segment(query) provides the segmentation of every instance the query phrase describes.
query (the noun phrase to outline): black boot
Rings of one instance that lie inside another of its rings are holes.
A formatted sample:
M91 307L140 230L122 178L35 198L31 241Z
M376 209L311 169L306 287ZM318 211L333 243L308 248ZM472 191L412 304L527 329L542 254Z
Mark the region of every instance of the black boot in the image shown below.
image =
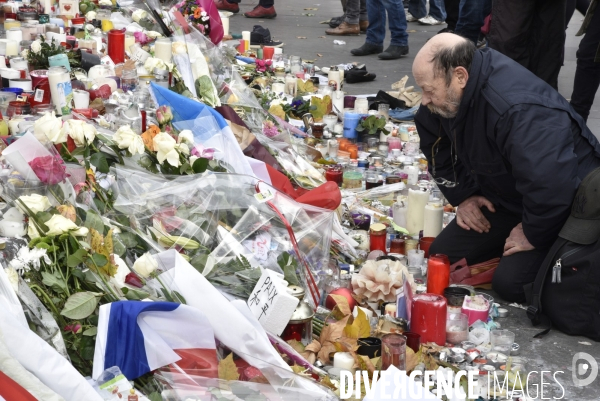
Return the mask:
M365 42L360 48L354 49L351 50L351 53L356 56L362 56L381 53L383 49L383 45L376 45Z
M398 46L390 45L386 50L378 55L379 58L383 60L391 60L400 58L408 54L409 48L408 46Z
M334 17L330 19L329 24L330 27L333 28L337 28L341 23L345 21L345 15L343 15L339 17Z

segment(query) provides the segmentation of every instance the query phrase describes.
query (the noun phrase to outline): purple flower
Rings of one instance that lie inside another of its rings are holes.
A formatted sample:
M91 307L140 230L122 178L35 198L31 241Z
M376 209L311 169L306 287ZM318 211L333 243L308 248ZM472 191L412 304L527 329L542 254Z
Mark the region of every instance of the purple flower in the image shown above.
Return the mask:
M135 32L134 35L135 40L141 44L142 46L150 42L151 40L145 33L141 32Z
M64 331L67 332L72 332L75 334L79 333L81 331L82 327L80 324L76 323L77 324L68 325L64 327Z
M209 148L205 149L202 145L197 145L190 151L191 155L198 157L205 158L209 160L212 160L214 156L214 150L213 148Z
M38 157L29 162L29 164L38 178L45 184L54 185L65 180L67 177L66 168L63 162L63 160L58 157L50 156L46 156L42 157Z

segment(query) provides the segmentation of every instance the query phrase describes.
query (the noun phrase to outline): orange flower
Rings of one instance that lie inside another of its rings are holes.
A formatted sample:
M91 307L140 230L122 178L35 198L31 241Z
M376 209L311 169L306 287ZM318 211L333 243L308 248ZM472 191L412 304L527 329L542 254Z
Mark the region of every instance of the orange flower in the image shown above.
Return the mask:
M194 18L200 18L202 10L200 7L199 7L194 10Z
M145 147L151 151L155 151L153 141L154 137L160 133L160 128L155 125L151 125L146 132L145 132L141 135L145 145Z

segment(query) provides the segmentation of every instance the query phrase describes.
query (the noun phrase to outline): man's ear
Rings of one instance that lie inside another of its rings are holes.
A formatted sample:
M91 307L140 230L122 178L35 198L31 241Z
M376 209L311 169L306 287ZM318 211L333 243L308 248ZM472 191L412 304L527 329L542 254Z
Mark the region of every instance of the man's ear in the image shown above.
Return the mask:
M459 66L455 68L454 73L455 76L461 89L465 88L469 77L469 73L468 72L464 67L460 66Z

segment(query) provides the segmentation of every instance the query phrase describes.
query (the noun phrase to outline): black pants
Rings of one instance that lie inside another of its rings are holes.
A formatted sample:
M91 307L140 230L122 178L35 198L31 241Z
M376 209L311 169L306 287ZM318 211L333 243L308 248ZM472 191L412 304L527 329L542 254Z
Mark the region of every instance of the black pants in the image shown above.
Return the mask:
M577 53L577 67L575 75L573 91L570 102L575 111L583 117L587 121L597 91L600 85L600 7L597 7L585 34L580 43Z
M565 39L565 22L566 0L502 0L493 2L491 31L488 36L490 47L497 50L521 64L556 89L563 58L563 50Z
M511 230L521 222L521 215L513 213L503 208L496 207L496 212L492 213L485 207L481 210L491 225L490 232L480 234L473 230L466 230L458 226L455 219L443 230L430 247L430 254L440 253L448 256L451 264L465 257L469 265L480 263L498 257L502 256L506 238L510 235ZM548 250L545 248L513 254L502 258L500 263L495 272L492 284L493 289L503 300L511 302L525 302L525 297L523 286L533 282Z
M274 6L274 0L259 0L259 6L261 6L265 8L269 8L273 6ZM240 0L226 0L227 2L232 3L238 3L238 4L242 1Z
M578 11L583 15L585 15L590 5L590 0L567 0L566 11L566 16L565 20L566 22L565 29L567 28L570 21L576 9Z

